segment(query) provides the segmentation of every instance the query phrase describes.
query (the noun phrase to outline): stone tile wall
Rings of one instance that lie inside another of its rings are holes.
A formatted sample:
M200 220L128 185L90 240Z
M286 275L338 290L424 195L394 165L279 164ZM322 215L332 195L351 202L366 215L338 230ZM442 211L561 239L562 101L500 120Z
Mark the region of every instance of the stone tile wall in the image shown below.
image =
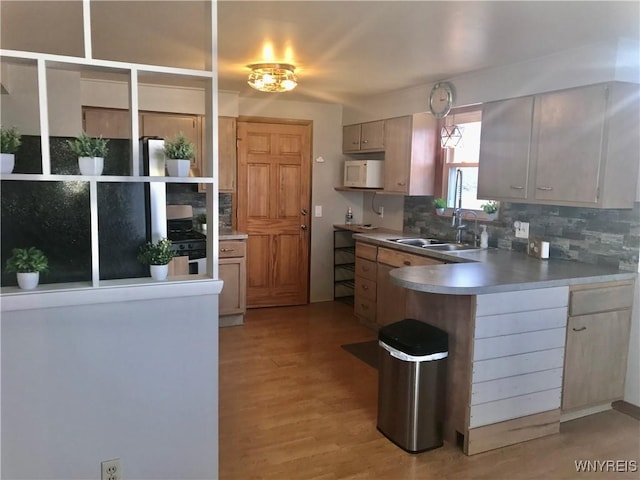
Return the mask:
M490 246L510 250L526 252L527 240L516 238L512 223L516 220L530 222L530 236L538 236L550 242L550 258L559 258L594 264L614 266L622 270L637 271L638 267L640 243L640 203L636 203L633 209L602 209L521 204L501 202L499 220L492 222L478 222L487 225ZM433 197L405 197L403 227L405 232L454 240L455 231L451 226L451 218L446 218L435 215L433 204ZM472 215L466 223L473 229Z

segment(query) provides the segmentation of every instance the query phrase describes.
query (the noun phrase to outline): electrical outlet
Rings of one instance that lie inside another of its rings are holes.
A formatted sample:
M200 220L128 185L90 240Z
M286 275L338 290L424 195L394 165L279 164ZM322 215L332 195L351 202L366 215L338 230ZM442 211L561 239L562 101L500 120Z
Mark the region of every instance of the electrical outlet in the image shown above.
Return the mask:
M109 460L101 462L101 480L123 480L122 471L122 464L120 458Z
M527 222L516 221L515 223L514 221L514 226L515 234L516 238L523 238L528 239L529 237L529 223Z
M384 217L384 208L385 207L381 206L379 208L379 213L378 213L381 219L382 218Z

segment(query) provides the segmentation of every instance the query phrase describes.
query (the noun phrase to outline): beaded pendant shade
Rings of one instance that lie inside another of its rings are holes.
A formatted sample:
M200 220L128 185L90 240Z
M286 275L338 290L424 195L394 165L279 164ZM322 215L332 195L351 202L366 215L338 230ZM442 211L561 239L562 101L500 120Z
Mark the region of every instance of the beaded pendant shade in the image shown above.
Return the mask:
M295 73L295 68L292 64L276 63L255 63L247 66L251 69L248 79L248 84L254 89L265 92L284 92L292 90L297 86L297 79Z

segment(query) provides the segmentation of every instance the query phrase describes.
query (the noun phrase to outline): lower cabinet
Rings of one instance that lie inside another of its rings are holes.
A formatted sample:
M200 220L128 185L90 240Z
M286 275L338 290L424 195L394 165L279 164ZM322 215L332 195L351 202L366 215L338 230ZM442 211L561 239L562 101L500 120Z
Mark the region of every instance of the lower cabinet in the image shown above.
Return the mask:
M246 242L242 240L219 241L219 278L225 282L221 293L219 297L219 313L220 317L228 315L235 315L239 317L237 323L241 323L242 318L246 310ZM221 327L225 323L221 317Z
M376 260L378 247L360 242L356 242L355 279L354 304L354 312L363 324L375 329L376 321L376 304L377 296L376 277L377 267Z
M633 282L617 282L573 287L570 293L569 312L566 341L563 386L562 410L567 411L602 405L622 398L624 393L631 314L633 298Z

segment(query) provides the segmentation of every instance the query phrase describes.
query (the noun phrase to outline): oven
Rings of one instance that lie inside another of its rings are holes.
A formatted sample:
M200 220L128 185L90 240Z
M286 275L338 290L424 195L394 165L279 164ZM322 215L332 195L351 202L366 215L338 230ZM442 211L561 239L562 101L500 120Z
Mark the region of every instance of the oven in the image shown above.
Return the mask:
M167 206L167 238L172 241L171 249L177 252L177 256L188 256L189 262L189 274L202 274L206 273L206 235L199 231L193 229L193 219L192 215L187 217L183 216L176 218L175 214L184 214L188 211L184 209L173 209ZM191 210L190 205L187 210Z

